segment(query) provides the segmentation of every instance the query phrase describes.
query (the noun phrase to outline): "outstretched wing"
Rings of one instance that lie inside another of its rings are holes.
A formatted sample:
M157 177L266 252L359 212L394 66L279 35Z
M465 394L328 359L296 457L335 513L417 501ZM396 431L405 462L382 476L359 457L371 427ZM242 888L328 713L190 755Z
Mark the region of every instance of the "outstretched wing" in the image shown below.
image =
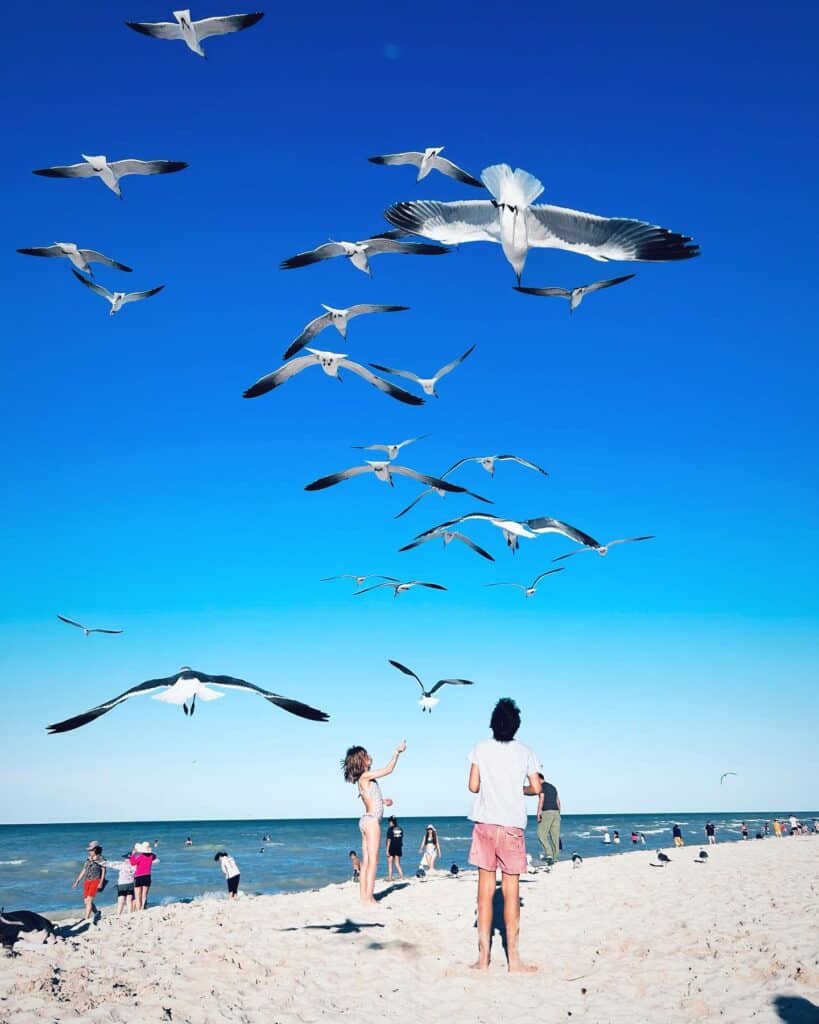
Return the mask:
M357 304L352 306L347 309L347 317L348 321L357 316L365 314L382 313L410 310L409 307L398 305Z
M442 173L454 179L477 188L484 188L482 182L449 160L439 155L434 157L432 163L434 167Z
M444 685L474 685L473 681L465 679L455 678L441 679L435 684L429 692L430 697L432 695Z
M62 615L58 614L57 616L58 620L76 627L83 629L85 628L83 625Z
M86 262L97 262L114 269L131 273L133 269L96 251L88 249L80 249L79 252Z
M546 476L550 476L546 470L530 461L515 455L509 454L500 454L495 456L496 461L513 461L527 468L537 471Z
M646 535L642 536L639 536L614 540L609 542L606 546L609 548L616 545L625 543L645 541L650 539L654 539L654 535Z
M547 576L553 574L566 570L562 567L559 568L547 570L538 575L533 581L531 585L532 588L536 587L541 580Z
M423 159L423 154L419 152L404 152L398 153L380 155L368 157L369 161L375 164L393 166L410 164L416 167L420 167Z
M391 368L378 364L369 363L371 366L379 371L411 380L417 383L420 382L419 376L411 371Z
M495 582L493 583L483 585L487 587L510 586L520 589L525 592L527 588L523 585L515 582Z
M562 297L568 299L571 297L571 291L561 287L553 286L539 288L520 286L514 286L514 290L524 293L538 296L557 297Z
M341 359L339 365L355 373L384 393L395 399L407 404L416 406L424 404L424 399L409 392L374 374L364 366L348 359Z
M308 323L296 339L295 338L283 355L283 359L289 359L304 347L326 328L330 325L332 318L328 312L317 317Z
M178 674L167 678L150 680L137 685L106 702L71 718L47 726L48 733L53 734L71 731L87 724L102 716L127 699L152 691L172 686L180 676Z
M123 629L114 629L94 627L89 629L89 632L96 632L98 633L114 635L123 633Z
M445 202L420 200L395 204L386 210L384 216L388 222L411 233L436 240L443 243L456 245L461 243L479 241L500 242L500 230L497 210L492 201L484 200Z
M465 514L435 526L418 534L415 539L428 536L430 534L439 532L470 519L480 519L493 521L497 518L486 513L474 512Z
M427 488L420 492L413 501L397 514L393 518L400 518L408 512L427 495L434 492L434 488ZM404 548L399 550L405 550Z
M254 684L238 678L219 675L210 675L196 672L197 677L203 682L208 682L225 689L248 690L261 696L269 702L296 716L310 720L323 722L329 719L329 714L296 700L266 690Z
M389 663L394 667L403 673L415 679L421 689L422 693L424 693L424 687L419 677L410 669L395 660L388 659Z
M475 347L474 343L469 349L460 356L437 371L435 375L435 379L438 380L453 370L471 354Z
M466 488L452 484L447 481L418 472L408 467L397 465L393 463L389 468L392 473L403 475L419 481L429 486L437 489L455 493L466 493Z
M173 40L183 39L181 29L178 23L145 23L126 21L125 24L133 30L139 33L156 38Z
M254 398L273 390L310 365L318 364L318 357L313 354L301 356L286 363L278 369L262 377L243 393L243 398Z
M360 465L320 478L305 486L304 490L311 491L325 489L358 475L372 471L370 465Z
M584 293L588 294L620 284L633 278L636 274L629 274L610 279L599 281L583 286Z
M159 160L147 161L136 159L125 159L119 161L111 162L109 166L118 178L131 174L142 175L151 175L171 173L183 170L189 166L186 162L178 161Z
M393 586L393 582L383 582L378 584L358 590L354 596L359 596L365 593L384 587L389 586Z
M18 248L17 253L50 258L62 257L66 254L56 245L45 247L40 247Z
M34 170L32 173L42 176L72 178L86 178L94 176L95 173L90 163L85 162L76 164L52 167Z
M165 286L161 285L148 290L129 293L123 298L123 305L129 303L146 299L160 292Z
M76 269L72 268L73 275L88 288L98 295L109 300L113 300L113 295L107 289L79 273Z
M529 208L526 216L527 234L529 246L558 248L583 254L597 260L646 261L663 261L687 259L699 255L699 246L689 237L643 221L625 218L608 218L571 209L548 205L537 205Z
M254 13L233 15L203 19L192 23L197 37L200 41L211 36L227 34L237 32L250 27L260 21L263 16L263 11Z
M379 235L364 241L369 255L388 253L424 255L436 255L449 253L450 249L443 246L411 241L405 241Z
M493 556L484 549L478 545L467 536L457 531L450 531L452 537L461 541L478 554L486 559L494 562L495 560Z
M330 258L345 255L345 248L337 242L327 242L311 250L303 252L284 260L280 264L280 269L291 269L309 265Z
M561 534L578 543L593 548L600 548L600 543L588 534L562 521L549 517L537 517L525 521L525 525L535 533L547 533L552 532Z

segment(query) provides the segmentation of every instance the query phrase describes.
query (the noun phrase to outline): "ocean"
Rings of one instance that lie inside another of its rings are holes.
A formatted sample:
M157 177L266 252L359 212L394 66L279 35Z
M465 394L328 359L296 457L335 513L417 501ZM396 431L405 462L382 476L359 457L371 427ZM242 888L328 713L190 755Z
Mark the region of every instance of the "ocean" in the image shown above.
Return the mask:
M217 850L228 850L236 859L241 871L241 891L255 894L303 891L351 879L348 851L361 848L357 819L248 820L17 825L0 825L0 906L10 909L29 909L45 912L80 910L81 892L70 888L82 865L89 841L98 840L111 861L123 857L136 842L155 842L159 862L154 866L150 903L184 902L226 894L223 875L213 857ZM671 828L678 822L687 846L703 845L705 822L714 821L718 842L739 841L742 822L746 821L751 839L776 817L787 819L791 810L766 812L593 815L564 815L562 821L563 857L576 852L585 857L627 855L634 849L672 848ZM440 817L432 820L439 833L442 857L438 865L448 871L453 862L466 871L472 824L463 817ZM419 847L428 818L400 818L405 834L403 866L406 873L414 874L420 863ZM532 815L527 830L527 849L537 861L540 850ZM116 872L96 902L103 907L116 901ZM646 846L631 847L631 829L645 834ZM797 818L810 825L819 812L793 811ZM605 845L602 836L619 831L622 843ZM387 871L382 842L379 878ZM194 845L185 846L187 836Z

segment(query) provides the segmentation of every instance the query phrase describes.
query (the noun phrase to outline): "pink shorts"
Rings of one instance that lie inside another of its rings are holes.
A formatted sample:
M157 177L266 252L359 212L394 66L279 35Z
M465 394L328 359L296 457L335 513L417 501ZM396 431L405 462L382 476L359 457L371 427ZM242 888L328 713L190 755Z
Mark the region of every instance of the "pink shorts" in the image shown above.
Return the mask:
M482 823L474 823L472 842L468 858L470 864L482 869L494 871L499 867L504 874L517 875L525 873L527 865L524 834L523 829Z

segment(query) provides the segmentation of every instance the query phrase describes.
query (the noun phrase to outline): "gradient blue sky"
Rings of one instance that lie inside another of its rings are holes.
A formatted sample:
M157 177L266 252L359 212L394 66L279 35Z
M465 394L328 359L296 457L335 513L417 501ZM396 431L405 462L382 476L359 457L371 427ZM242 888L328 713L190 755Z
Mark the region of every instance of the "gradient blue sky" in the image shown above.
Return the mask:
M359 807L336 767L348 744L365 743L380 762L404 736L410 747L387 791L402 815L466 812L466 756L499 695L516 696L525 716L520 736L534 747L570 812L815 807L817 802L817 387L815 311L817 10L813 5L686 5L522 5L507 19L490 6L316 5L274 13L244 34L207 43L209 58L129 32L122 19L165 20L170 9L151 3L47 3L7 21L2 243L5 429L0 713L7 778L0 797L0 821L354 815ZM671 265L598 264L579 256L539 249L530 256L523 283L573 285L636 270L635 281L592 298L570 319L565 302L519 296L499 246L473 244L438 258L379 257L371 281L343 261L282 273L278 261L331 237L358 238L383 229L382 209L401 198L459 199L474 191L435 174L416 186L411 169L374 167L367 155L435 144L474 173L501 160L539 175L548 202L657 222L696 238L702 258ZM413 534L476 504L433 496L400 521L392 518L417 490L401 479L393 492L369 476L321 493L304 493L305 482L359 461L349 446L422 434L432 437L405 450L405 464L437 473L461 456L510 450L547 467L549 480L507 464L491 479L474 465L457 477L511 517L560 516L601 538L653 532L655 542L572 560L531 599L484 582L531 579L569 545L547 536L510 555L491 526L469 531L498 558L494 567L460 546L396 553ZM240 397L324 304L368 302L408 304L410 313L355 320L346 343L328 331L320 344L358 358L430 372L475 343L475 351L423 409L400 406L350 374L340 386L314 369L255 402ZM75 733L48 738L44 726L182 664L239 676L329 710L329 725L302 722L247 696L232 694L186 721L179 710L142 698ZM66 261L36 261L13 251L60 239L99 249L136 268L130 276L99 268L97 278L111 288L167 285L162 295L108 318L106 304L74 281ZM35 178L32 168L79 161L81 152L189 161L186 172L161 178L125 178L122 203L98 183ZM366 594L318 578L340 572L378 572L445 583L448 593ZM399 659L430 681L451 674L475 679L473 689L447 692L433 716L420 715L412 683L386 664ZM84 637L54 619L57 613L127 630L121 637Z

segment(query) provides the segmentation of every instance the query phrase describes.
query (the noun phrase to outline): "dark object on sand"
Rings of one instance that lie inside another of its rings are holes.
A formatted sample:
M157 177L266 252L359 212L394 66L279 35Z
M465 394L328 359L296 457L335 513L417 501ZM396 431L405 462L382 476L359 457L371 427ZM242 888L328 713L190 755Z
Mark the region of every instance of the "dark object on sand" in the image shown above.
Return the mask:
M43 942L55 935L55 926L50 920L32 911L20 910L10 912L0 909L0 942L6 949L12 949L21 932L28 933L44 932Z
M419 867L419 868L416 872L416 877L420 879L425 879L426 875L426 871L423 867Z
M659 851L657 855L657 860L661 863L655 863L651 862L651 866L658 867L664 867L671 862L671 858L667 856L663 851Z
M451 866L450 870L450 874L454 876L458 875L459 871L459 866L455 863L454 862Z

